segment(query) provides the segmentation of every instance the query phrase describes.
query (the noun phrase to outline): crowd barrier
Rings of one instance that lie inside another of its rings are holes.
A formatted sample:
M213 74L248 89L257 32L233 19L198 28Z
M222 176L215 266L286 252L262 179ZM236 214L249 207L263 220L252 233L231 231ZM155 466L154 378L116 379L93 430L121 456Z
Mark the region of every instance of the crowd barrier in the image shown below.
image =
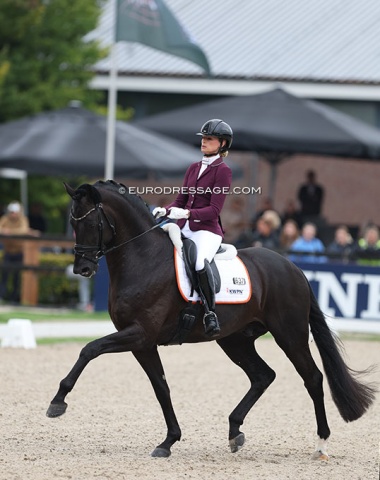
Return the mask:
M0 245L3 238L16 238L23 241L23 264L19 265L6 265L2 263L0 266L1 269L5 268L22 271L21 284L21 304L35 307L38 303L39 290L38 281L38 271L58 271L64 273L65 269L44 266L40 267L40 253L42 249L72 249L74 245L74 241L65 237L51 237L47 236L41 237L17 236L10 236L0 235Z
M348 331L380 334L380 266L365 266L344 262L338 262L336 254L331 262L319 263L295 262L303 271L310 283L321 309L332 328L338 331ZM95 311L107 310L108 272L104 257L100 263L99 269L95 279Z
M322 310L331 324L338 330L347 330L380 333L380 265L360 265L358 258L354 261L346 257L342 259L324 253L325 263L319 263L293 260L304 272L310 283ZM69 249L73 247L73 240L65 238L24 238L24 264L19 267L22 272L22 287L21 304L33 306L38 304L38 282L37 271L43 268L39 266L39 253L42 248L58 247L64 249ZM107 266L104 258L102 258L94 284L94 301L95 311L107 311L108 283L109 283ZM304 254L299 251L298 256L304 260ZM42 270L50 270L47 266Z

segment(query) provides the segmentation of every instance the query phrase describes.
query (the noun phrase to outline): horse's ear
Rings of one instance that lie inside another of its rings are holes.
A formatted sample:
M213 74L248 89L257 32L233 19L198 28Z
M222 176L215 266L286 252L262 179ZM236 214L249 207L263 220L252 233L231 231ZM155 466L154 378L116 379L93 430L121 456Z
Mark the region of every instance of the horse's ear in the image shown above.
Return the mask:
M64 182L63 183L65 188L67 193L68 193L69 196L73 198L76 191L76 190L71 187L71 186Z
M73 200L78 201L85 197L90 201L92 201L96 204L101 203L101 196L97 189L93 186L89 184L84 184L80 185L77 189L74 189L69 185L65 182L63 182L66 191Z

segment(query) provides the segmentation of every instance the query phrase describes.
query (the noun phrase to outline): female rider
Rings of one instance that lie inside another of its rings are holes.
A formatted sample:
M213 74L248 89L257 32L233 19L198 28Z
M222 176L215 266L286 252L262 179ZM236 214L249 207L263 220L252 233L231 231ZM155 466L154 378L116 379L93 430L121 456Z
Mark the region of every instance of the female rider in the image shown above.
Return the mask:
M215 287L211 270L210 263L218 250L222 241L224 232L221 223L220 214L231 184L232 174L231 169L224 163L223 158L227 156L232 143L233 135L231 127L225 122L219 119L212 119L205 123L197 135L202 135L201 148L203 155L202 161L192 164L188 169L185 176L181 192L177 197L175 201L165 207L156 207L152 213L158 218L166 215L172 219L178 220L178 224L184 236L193 240L197 248L196 270L198 281L198 287L205 309L205 314L203 319L206 335L215 336L220 333L220 327L215 311Z

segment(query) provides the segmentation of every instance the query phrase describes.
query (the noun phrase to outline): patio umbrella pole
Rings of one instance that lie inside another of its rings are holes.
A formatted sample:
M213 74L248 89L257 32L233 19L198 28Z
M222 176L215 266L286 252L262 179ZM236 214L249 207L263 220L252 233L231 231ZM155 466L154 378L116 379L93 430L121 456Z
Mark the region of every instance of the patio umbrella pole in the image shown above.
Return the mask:
M117 91L117 43L114 41L111 48L111 57L110 80L108 95L108 105L107 128L105 167L105 172L104 174L105 180L113 180L114 176L115 152L115 137L116 115ZM114 13L114 25L116 25L116 19L117 9L116 2L115 0Z

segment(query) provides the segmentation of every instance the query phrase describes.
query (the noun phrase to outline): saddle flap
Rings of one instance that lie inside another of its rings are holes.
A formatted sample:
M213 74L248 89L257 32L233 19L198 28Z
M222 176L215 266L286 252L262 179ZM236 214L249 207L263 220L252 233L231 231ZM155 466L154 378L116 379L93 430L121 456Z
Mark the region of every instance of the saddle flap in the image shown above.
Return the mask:
M197 256L197 248L195 243L190 238L182 237L183 246L182 247L183 258L187 275L194 290L198 292L198 280L196 272L195 267ZM220 291L221 285L220 275L216 264L214 258L210 264L211 270L214 278L215 288L215 293L218 293Z
M183 259L187 275L194 290L197 290L198 286L197 275L196 276L195 266L197 254L197 250L196 245L190 238L182 237L183 246L182 247Z
M250 277L248 271L245 266L240 257L236 257L231 260L216 260L221 281L221 285L219 293L217 293L215 298L216 304L237 304L246 303L250 300L252 293L252 287ZM199 294L192 286L185 268L185 263L178 251L174 249L174 257L177 285L180 293L184 300L194 303L201 301Z

